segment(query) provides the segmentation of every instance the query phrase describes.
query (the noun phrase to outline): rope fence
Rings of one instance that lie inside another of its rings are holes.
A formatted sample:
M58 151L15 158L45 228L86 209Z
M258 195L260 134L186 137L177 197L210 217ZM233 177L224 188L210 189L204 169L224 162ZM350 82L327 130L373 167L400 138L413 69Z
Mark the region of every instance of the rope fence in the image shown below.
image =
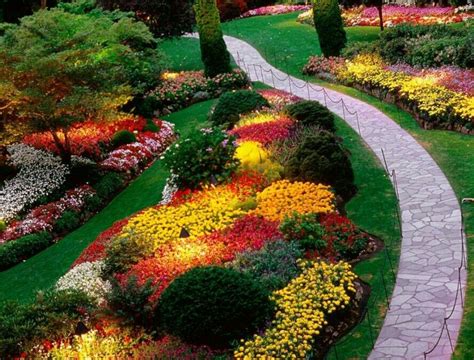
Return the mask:
M277 84L283 85L292 94L299 97L305 97L309 100L317 100L324 103L325 107L340 105L342 110L342 119L347 122L348 115L354 117L359 136L365 142L361 129L358 112L349 108L342 97L338 99L333 99L324 87L320 87L303 80L296 80L286 72L283 76L278 76L272 68L266 70L259 64L247 64L237 52L237 64L250 76L252 68L256 80L267 84L271 83L273 88L277 88ZM384 291L370 297L366 307L357 325L341 340L333 345L326 355L327 359L332 357L339 360L340 348L350 341L352 336L359 331L358 326L365 326L368 330L370 340L371 350L375 348L374 325L370 315L370 309L375 309L383 296L388 309L390 309L390 296L386 276L390 276L393 283L397 280L394 265L390 255L392 248L392 244L385 244L383 251L383 265L380 269L380 278ZM467 269L467 255L465 250L464 219L461 212L462 219L461 238L462 249L461 262L458 268L457 290L453 307L443 321L443 325L437 340L431 348L423 353L424 360L439 347L445 335L453 352L455 344L448 323L455 313L458 306L464 309L464 302L462 280L462 268ZM394 187L397 200L397 205L395 211L395 217L401 238L403 239L402 218L400 206L400 197L396 169L389 169L384 150L381 149L383 163L386 172L390 178ZM302 91L306 89L305 96L295 90ZM314 92L323 96L316 96L312 99Z

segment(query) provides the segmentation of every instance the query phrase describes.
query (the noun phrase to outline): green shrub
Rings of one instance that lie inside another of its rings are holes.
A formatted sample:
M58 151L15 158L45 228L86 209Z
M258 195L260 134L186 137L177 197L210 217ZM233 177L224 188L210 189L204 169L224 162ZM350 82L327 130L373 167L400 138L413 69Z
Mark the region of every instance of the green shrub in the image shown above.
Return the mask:
M363 41L361 42L353 42L347 45L343 50L341 55L345 58L352 58L360 54L376 54L380 53L380 42L376 41L370 42Z
M219 11L216 4L216 0L197 0L194 7L199 35L200 40L201 56L204 66L206 77L213 77L222 73L226 73L231 71L230 60L230 56L223 38L223 34L221 28Z
M326 248L328 244L324 238L325 232L323 228L319 223L316 214L301 214L295 213L285 218L280 227L280 231L284 234L285 239L289 241L296 241L306 250L316 250L320 251Z
M295 242L290 242L280 240L267 243L262 249L249 251L238 254L233 262L229 266L234 269L249 275L263 287L269 291L274 291L282 288L287 285L290 280L296 277L299 273L299 269L297 265L297 260L303 257L304 254L301 247Z
M339 5L337 0L315 0L313 6L314 22L322 52L325 57L335 56L339 56L347 41L340 10Z
M333 134L324 131L320 131L306 137L289 159L285 169L287 177L294 180L307 181L329 185L333 187L338 195L347 201L355 194L356 188L354 184L354 175L347 151L342 146L340 142Z
M146 120L146 124L143 129L144 132L158 132L160 129L152 119L148 118Z
M115 147L119 147L119 146L135 142L137 141L136 136L131 132L127 130L118 130L112 137L112 145Z
M147 255L144 246L139 244L131 238L114 238L105 251L107 255L104 261L104 266L103 275L106 277L112 277L116 274L121 274L129 270L131 266L135 264L146 255Z
M82 292L68 290L66 291L52 291L45 293L39 293L35 301L31 304L23 304L16 301L6 302L0 305L0 354L6 358L11 358L23 351L28 350L39 341L46 339L51 339L57 337L66 337L73 333L78 321L86 319L89 312L94 309L94 302Z
M38 253L51 245L52 240L52 236L46 232L34 233L36 234L27 235L15 240L6 243L0 246L0 270L5 270L17 264L22 261L27 259Z
M237 90L239 91L228 92L224 93L219 99L210 117L210 121L216 126L224 126L231 127L239 120L240 115L251 112L251 111L260 109L269 105L268 101L261 95L255 91L245 90Z
M100 209L102 207L103 201L97 194L94 194L86 199L85 202L85 209L90 212L93 213L94 213Z
M124 187L124 181L121 175L114 172L109 172L102 177L93 187L96 191L97 196L104 200L109 199L120 190Z
M231 269L226 269L214 266L208 267L198 267L191 270L174 280L163 293L158 305L159 320L166 331L171 334L177 336L190 343L205 344L215 348L228 347L231 342L250 336L258 329L262 327L271 315L273 311L273 304L269 299L269 293L250 277Z
M152 327L153 313L154 308L149 299L154 292L154 288L149 281L142 285L138 284L136 277L129 277L125 286L120 285L116 280L112 280L112 290L107 296L107 303L110 310L121 320L123 325L128 326L140 326L146 328Z
M182 139L166 151L163 162L173 175L173 182L180 188L189 188L194 189L199 187L203 184L214 182L220 182L228 178L236 169L239 161L234 158L235 149L234 138L217 128L193 130L186 139Z
M80 218L80 214L74 211L66 210L56 222L54 226L55 231L61 234L69 232L75 229L79 226L81 222Z
M334 116L332 112L318 102L314 101L309 101L305 100L287 106L286 111L291 117L295 119L301 124L305 126L317 127L324 130L335 132Z
M466 25L460 28L455 28L445 25L418 25L402 24L387 29L380 34L380 53L385 60L391 63L405 62L413 66L428 67L437 67L443 65L454 65L465 68L470 68L474 67L474 49L471 45L474 37L474 27Z
M6 222L4 220L0 220L0 232L4 232L2 231L6 230L7 226Z

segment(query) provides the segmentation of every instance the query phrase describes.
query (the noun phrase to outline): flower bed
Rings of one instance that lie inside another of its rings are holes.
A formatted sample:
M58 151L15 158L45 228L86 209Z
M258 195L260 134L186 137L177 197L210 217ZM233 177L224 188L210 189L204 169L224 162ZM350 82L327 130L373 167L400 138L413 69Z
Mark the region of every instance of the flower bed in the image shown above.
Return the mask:
M246 74L240 70L234 70L233 72L219 75L213 78L206 78L203 71L190 71L175 73L164 73L163 80L159 87L150 92L146 97L147 106L160 113L170 113L178 110L197 102L217 97L222 93L226 91L245 88L249 86L249 81Z
M276 15L283 14L300 11L307 11L312 6L308 5L274 5L270 6L266 6L255 9L250 10L244 13L241 17L245 18L246 17L260 16L269 15Z
M330 186L281 178L284 171L272 153L272 147L281 142L283 135L277 130L278 136L258 136L254 126L266 126L274 130L283 122L288 136L294 136L293 128L302 126L297 120L284 117L277 111L265 114L265 121L260 121L259 114L243 117L236 130L245 131L252 140L239 142L235 156L241 166L231 175L210 183L202 181L201 186L190 188L170 187L166 192L167 202L144 210L115 224L101 235L83 252L70 271L59 281L57 288L83 290L100 307L85 322L92 328L103 311L118 324L117 332L94 332L63 342L50 343L45 354L76 354L85 343L97 345L97 353L105 351L104 345L108 338L111 343L109 356L121 355L126 347L115 346L125 328L120 325L121 321L147 321L139 323L144 329L131 334L123 344L136 344L134 354L150 345L154 347L154 354L162 354L162 344L169 344L168 335L150 343L142 332L156 329L149 311L155 306L158 312L161 300L172 282L196 267L215 266L226 267L230 274L237 272L251 272L256 282L261 277L267 280L266 284L276 289L272 295L277 311L270 326L258 332L251 341L242 343L241 347L215 350L210 347L185 344L176 339L181 352L171 345L168 353L181 354L194 358L199 354L204 358L216 353L228 358L234 350L234 357L243 358L249 354L280 357L293 354L299 358L305 358L324 326L330 314L347 306L354 293L354 275L347 263L330 264L321 250L318 261L299 259L305 255L304 247L298 238L283 232L282 224L287 218L296 214L314 216L315 227L325 230L321 234L330 247L331 258L345 258L345 254L337 245L350 247L356 242L359 231L349 220L337 213L335 206L335 195ZM252 159L238 150L247 146L266 154ZM199 162L199 157L188 160ZM286 94L277 103L285 101ZM185 171L192 172L194 168L190 167ZM211 312L209 316L220 316Z
M473 76L471 70L459 70L451 71L453 67L445 67L440 69L416 70L407 66L387 66L378 55L359 55L351 60L344 61L332 59L324 59L320 57L311 57L303 72L306 74L319 76L326 79L328 71L332 78L347 85L356 87L385 101L392 102L414 115L423 127L429 129L436 128L454 130L472 134L474 130L474 99L469 85Z
M403 23L408 23L422 25L445 24L462 22L474 17L472 12L459 11L456 7L427 7L421 8L412 6L390 5L383 5L383 18L384 26L392 26ZM345 26L379 26L379 15L376 7L365 7L361 6L342 10L342 15ZM305 23L313 25L313 17L312 8L298 16L298 22Z
M86 123L70 132L78 145L82 136L83 147L73 146L78 155L92 152L93 156L106 157L98 165L97 172L98 180L91 186L82 180L82 184L66 191L60 198L61 188L73 185L72 181L66 181L66 176L74 165L64 165L59 158L48 151L54 149L53 141L44 134L29 135L25 141L47 150L37 150L29 145L21 144L12 145L8 148L11 153L11 161L21 169L16 177L6 182L0 193L0 201L6 204L0 212L5 228L0 230L0 268L5 269L36 254L85 222L136 175L164 151L174 138L173 124L162 121L155 121L158 132L145 131L146 121L140 118L121 120L115 124L104 125L91 123ZM104 149L111 146L112 136L117 130L132 130L139 129L134 143L123 145L107 154ZM43 203L26 212L27 208L39 200L55 193L60 200ZM85 158L74 158L87 166L95 164L92 160ZM103 129L102 136L87 138L88 133L101 134ZM45 232L49 234L47 241L41 234ZM2 248L5 243L9 245Z

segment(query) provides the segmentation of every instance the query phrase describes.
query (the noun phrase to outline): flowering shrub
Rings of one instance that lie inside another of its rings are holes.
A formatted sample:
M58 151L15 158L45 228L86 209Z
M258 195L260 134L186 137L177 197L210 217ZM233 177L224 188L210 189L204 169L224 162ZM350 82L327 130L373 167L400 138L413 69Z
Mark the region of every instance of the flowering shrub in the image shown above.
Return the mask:
M30 211L28 215L22 220L11 222L4 232L0 232L0 244L4 242L14 240L22 236L43 231L47 231L51 232L56 222L66 210L77 212L80 212L83 208L87 199L94 194L94 190L88 185L80 186L82 187L67 191L63 198L54 202L39 206Z
M284 288L274 292L271 298L276 302L277 312L275 318L270 326L263 335L255 335L253 339L242 343L233 354L236 359L270 358L285 359L295 358L304 359L310 351L315 338L327 323L326 316L349 305L351 293L355 293L354 282L356 276L347 263L341 262L337 264L328 264L324 262L303 262L299 263L303 273L294 279Z
M66 176L69 172L68 167L62 163L60 159L52 154L45 151L35 149L30 146L22 144L13 144L7 148L10 155L10 160L14 165L20 169L14 178L7 180L2 188L0 188L0 220L8 221L23 211L29 206L42 197L49 195L59 188L66 181Z
M335 197L328 186L306 182L291 182L287 180L282 180L274 183L257 194L257 207L252 213L263 216L272 221L280 221L295 211L301 214L314 213L329 213L335 211L334 201Z
M243 14L242 13L242 17L248 17L268 15L276 15L294 12L299 11L305 11L312 7L308 5L273 5L271 6L266 6L251 10L248 11Z
M252 170L260 173L271 181L280 178L280 174L283 170L281 165L271 159L269 151L263 148L263 147L260 143L253 141L243 141L238 147L234 156L240 161L240 168L244 170Z
M211 182L221 182L230 177L237 167L238 163L234 157L235 148L234 137L229 135L218 128L206 128L191 132L187 138L181 140L169 148L164 155L164 163L173 175L172 180L178 188L190 188L194 189Z
M413 6L389 5L384 5L383 10L383 16L384 26L388 27L403 23L409 23L422 25L443 24L456 23L465 21L473 17L472 13L460 11L453 7L434 7L430 6L421 8ZM343 9L342 14L345 26L379 26L379 17L377 7L370 7L366 8L362 6L347 9ZM298 22L305 23L312 25L313 19L312 8L298 16Z
M257 111L247 114L246 114L240 117L239 121L235 124L234 129L237 129L243 126L262 124L265 124L274 121L276 116L274 113L270 112L263 112Z
M231 135L236 136L239 141L255 141L265 145L274 141L282 140L288 137L290 134L291 128L295 125L291 119L284 117L274 119L273 121L256 124L245 125L231 131L230 132Z
M300 101L301 99L295 95L281 90L273 89L265 89L258 91L270 104L275 111L281 111L285 107L290 104Z
M249 81L246 74L240 70L235 70L230 73L220 74L213 78L206 78L203 71L172 73L165 73L162 83L154 90L148 94L147 100L154 110L172 112L176 111L200 100L204 100L216 97L226 91L248 87Z
M473 128L474 118L474 102L472 97L463 92L457 92L449 89L443 85L443 75L439 80L435 76L436 71L427 73L419 72L417 76L413 76L410 71L400 71L396 68L390 69L378 55L361 54L348 61L342 66L335 67L335 77L342 82L360 87L364 90L384 98L390 95L395 102L417 116L425 126L460 130L464 126L468 130ZM311 73L310 67L306 67L307 73ZM437 74L443 74L442 69Z
M70 270L58 280L55 286L57 290L75 290L83 292L98 303L103 303L105 296L111 289L111 284L107 281L102 280L101 276L103 269L103 261L96 261L94 262L85 262L75 267Z

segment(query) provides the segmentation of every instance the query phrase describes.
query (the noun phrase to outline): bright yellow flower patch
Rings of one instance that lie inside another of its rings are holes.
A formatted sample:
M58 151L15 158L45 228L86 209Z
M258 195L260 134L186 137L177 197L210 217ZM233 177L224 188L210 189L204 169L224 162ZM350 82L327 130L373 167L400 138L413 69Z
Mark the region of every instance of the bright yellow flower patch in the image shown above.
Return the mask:
M257 207L254 211L255 214L264 216L266 218L273 221L282 221L286 216L296 212L300 214L317 213L329 213L335 211L334 201L335 197L329 186L307 182L291 182L287 180L282 180L274 183L261 192L257 194Z
M303 261L299 264L303 271L301 275L294 279L283 289L273 293L272 298L276 303L277 313L271 325L262 336L256 334L252 340L243 343L234 353L235 359L304 359L311 349L313 341L327 322L324 316L347 306L350 301L350 293L356 291L353 283L356 278L349 264L342 262L335 264L328 264L324 262L314 262Z
M276 120L276 116L274 113L270 113L266 112L264 113L257 112L242 116L238 123L236 124L234 128L238 128L244 126L253 124L257 124L271 122Z

